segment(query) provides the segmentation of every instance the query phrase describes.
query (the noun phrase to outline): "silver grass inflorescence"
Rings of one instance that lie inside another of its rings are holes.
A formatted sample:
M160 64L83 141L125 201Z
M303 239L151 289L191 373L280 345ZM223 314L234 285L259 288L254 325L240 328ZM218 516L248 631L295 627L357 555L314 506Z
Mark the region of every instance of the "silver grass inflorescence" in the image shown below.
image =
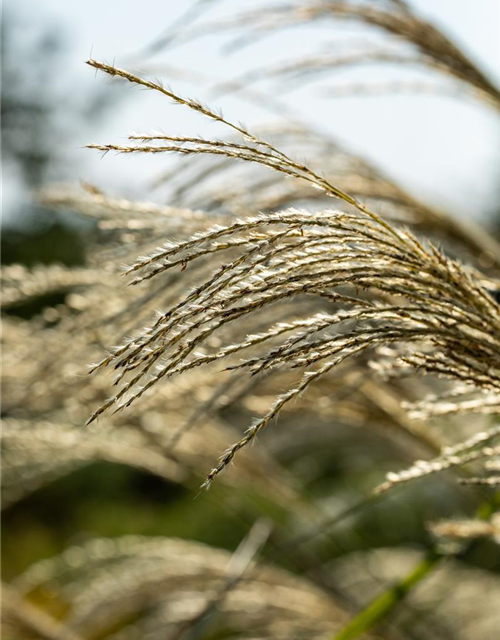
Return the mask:
M229 366L249 370L253 375L286 369L302 369L302 376L294 386L277 398L267 413L248 429L242 438L227 450L207 478L207 485L288 403L346 359L387 345L396 345L395 363L429 374L445 377L497 394L500 383L500 308L483 286L482 275L450 258L429 242L423 242L407 230L394 226L307 166L297 162L267 142L194 101L183 98L159 85L92 59L88 64L109 74L163 93L168 97L232 128L243 136L243 143L161 135L133 135L143 143L129 146L88 145L102 151L220 155L262 165L303 180L348 204L350 211L305 211L293 209L238 219L211 228L180 242L171 241L127 267L126 274L134 274L133 285L158 276L173 268L183 272L201 257L227 255L226 261L139 334L94 366L94 370L112 364L118 372L116 382L121 389L92 414L89 423L113 406L118 411L132 403L159 382L199 366L252 349L252 356ZM263 332L228 342L222 349L211 349L210 343L217 335L224 342L228 327L291 299L309 297L322 299L330 311L270 326Z

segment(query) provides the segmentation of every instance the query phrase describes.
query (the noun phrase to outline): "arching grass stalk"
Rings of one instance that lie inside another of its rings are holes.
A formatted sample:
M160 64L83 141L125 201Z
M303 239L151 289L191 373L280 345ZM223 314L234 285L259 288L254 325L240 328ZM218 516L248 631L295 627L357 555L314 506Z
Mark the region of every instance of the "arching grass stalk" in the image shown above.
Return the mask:
M357 615L337 634L332 636L332 640L353 640L382 622L413 590L417 586L439 566L443 559L451 556L444 554L435 549L431 549L421 561L402 579L379 596ZM491 500L484 502L478 509L475 516L479 519L484 520L489 518L500 504L500 491ZM466 555L474 544L472 541L460 555Z

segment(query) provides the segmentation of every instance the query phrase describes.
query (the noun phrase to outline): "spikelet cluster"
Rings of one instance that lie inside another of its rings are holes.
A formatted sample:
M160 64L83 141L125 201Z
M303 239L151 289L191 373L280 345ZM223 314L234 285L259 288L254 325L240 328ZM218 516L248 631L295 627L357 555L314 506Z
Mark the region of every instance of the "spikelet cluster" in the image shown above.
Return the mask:
M133 262L125 271L134 286L176 268L182 273L199 259L225 257L225 261L137 336L115 350L95 366L95 370L111 365L119 372L115 381L121 388L91 415L90 423L112 406L117 411L129 406L159 382L209 363L230 359L229 367L247 370L254 376L278 370L302 370L302 376L291 389L277 398L265 415L248 428L243 437L225 452L207 478L207 485L287 404L345 360L382 347L396 346L392 359L397 374L402 367L453 380L491 394L495 405L500 383L500 307L486 290L481 274L444 255L437 247L390 223L307 166L296 162L271 144L208 109L159 85L92 59L90 66L157 92L235 130L244 138L242 143L156 135L134 135L142 142L139 146L89 145L102 151L220 155L271 168L278 173L294 176L348 205L348 210L323 209L312 211L293 209L237 219L227 224L219 224L179 242L172 241ZM275 324L258 333L247 333L242 339L230 342L226 336L231 325L245 326L251 317L260 317L267 308L309 297L322 301L326 311ZM225 346L213 349L214 342Z

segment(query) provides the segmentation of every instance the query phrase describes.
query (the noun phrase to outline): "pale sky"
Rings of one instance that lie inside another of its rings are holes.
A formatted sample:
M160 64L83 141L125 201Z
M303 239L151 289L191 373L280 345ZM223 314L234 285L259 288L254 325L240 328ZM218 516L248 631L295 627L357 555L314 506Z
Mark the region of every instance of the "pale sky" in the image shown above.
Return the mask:
M375 162L423 199L434 199L463 215L482 216L496 194L500 173L500 118L495 111L477 102L440 97L404 96L324 99L313 84L285 96L304 120L317 128L324 128L346 146ZM189 3L177 0L4 0L4 8L11 9L35 28L52 23L64 29L68 47L58 81L70 91L77 86L106 85L107 80L85 65L84 60L90 56L128 68L132 63L131 56L161 33ZM164 159L109 155L102 159L81 147L87 142L123 142L125 136L132 131L146 132L157 129L187 135L224 135L200 116L189 113L159 96L130 87L125 101L119 102L111 117L100 123L88 122L73 133L67 151L69 169L63 177L76 183L81 179L93 182L111 191L145 199L155 197L148 184L165 166ZM215 79L232 78L240 70L261 67L317 51L320 40L332 41L325 25L321 28L285 32L262 41L231 56L221 52L222 36L198 39L150 60L147 64L164 63L191 70ZM463 48L493 80L500 84L500 0L413 0L412 5L437 24ZM166 78L181 94L209 102L212 107L221 107L227 117L251 128L270 121L273 115L234 97L209 98L206 84L188 83ZM219 2L214 12L207 12L201 20L234 12L235 3ZM254 8L257 3L252 0L241 0L237 9ZM255 85L261 92L272 91L272 83ZM358 75L344 73L339 80L360 80Z

